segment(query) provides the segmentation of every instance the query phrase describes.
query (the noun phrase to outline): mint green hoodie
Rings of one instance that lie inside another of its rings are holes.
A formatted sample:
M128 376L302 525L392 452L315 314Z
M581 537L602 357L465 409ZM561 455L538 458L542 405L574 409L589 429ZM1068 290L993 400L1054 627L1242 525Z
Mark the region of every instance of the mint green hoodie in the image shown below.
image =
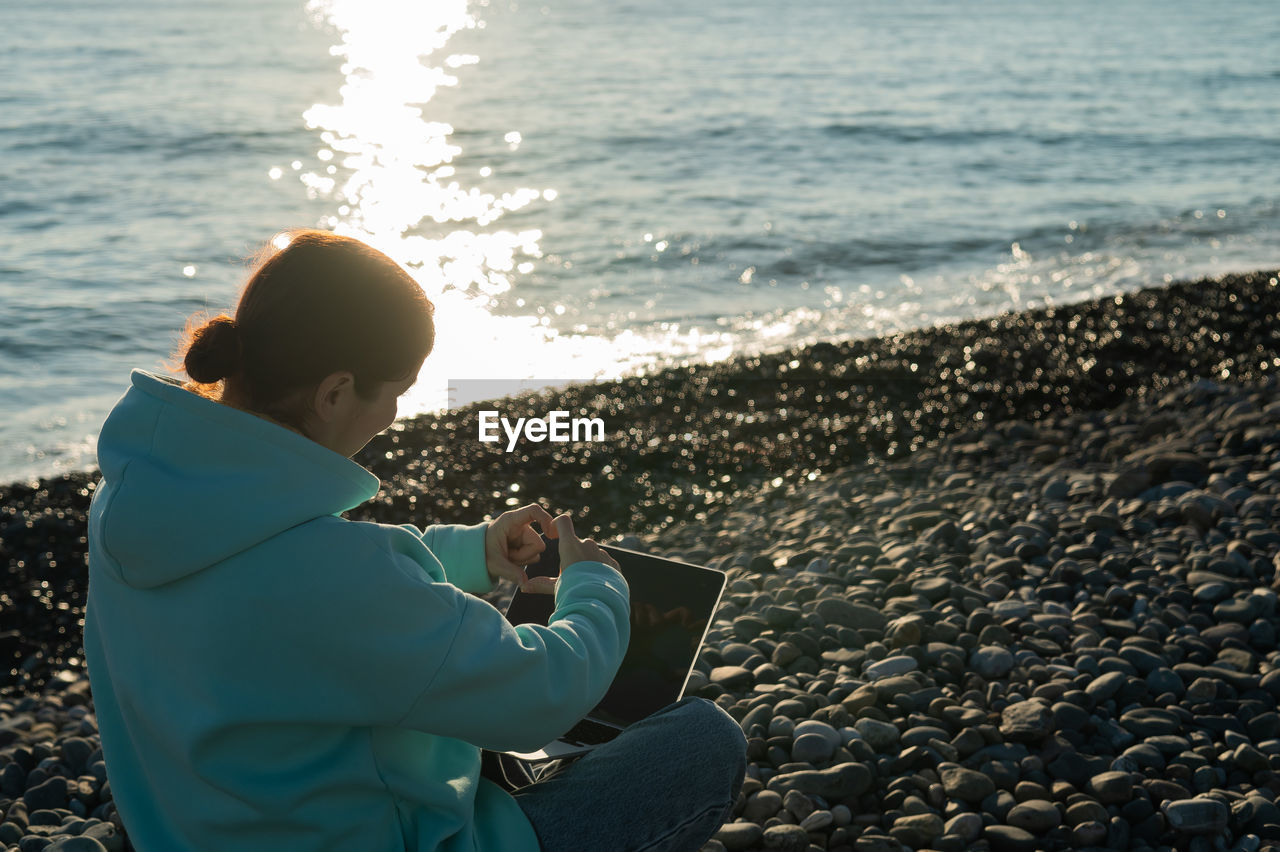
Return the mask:
M84 644L110 786L129 835L139 851L188 849L537 850L536 836L514 799L479 775L480 748L533 750L567 730L604 695L629 640L628 590L619 572L598 562L578 562L562 571L551 626L511 626L493 606L464 592L489 591L482 525L415 527L348 521L337 515L375 496L380 481L357 463L281 426L190 393L172 379L134 370L130 387L103 426L97 449L102 476L89 515L89 587Z

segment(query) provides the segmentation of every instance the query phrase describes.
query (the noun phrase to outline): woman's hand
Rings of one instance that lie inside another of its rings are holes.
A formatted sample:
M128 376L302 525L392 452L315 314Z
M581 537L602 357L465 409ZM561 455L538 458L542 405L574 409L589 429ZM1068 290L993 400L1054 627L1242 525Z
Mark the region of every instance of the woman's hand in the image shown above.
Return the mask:
M528 577L524 566L534 561L545 549L545 543L531 524L535 521L550 538L558 537L551 515L539 505L532 504L501 514L490 523L485 534L485 553L486 569L493 580L505 579L512 580L526 593L554 593L556 577Z

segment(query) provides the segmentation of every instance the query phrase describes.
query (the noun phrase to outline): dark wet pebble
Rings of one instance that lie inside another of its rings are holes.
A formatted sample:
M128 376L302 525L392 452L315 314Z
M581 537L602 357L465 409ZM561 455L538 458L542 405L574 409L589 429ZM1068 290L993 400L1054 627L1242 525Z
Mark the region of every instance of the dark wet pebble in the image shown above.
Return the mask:
M1033 800L1018 804L1011 809L1006 817L1006 821L1011 825L1037 835L1043 834L1054 828L1058 827L1062 822L1062 815L1054 804L1048 801Z
M1179 833L1198 835L1214 834L1227 827L1230 812L1226 804L1216 799L1201 797L1165 803L1163 810L1171 828Z
M994 852L1035 852L1038 847L1038 842L1035 836L1022 828L1006 825L992 825L986 827L983 832L983 836L988 842Z

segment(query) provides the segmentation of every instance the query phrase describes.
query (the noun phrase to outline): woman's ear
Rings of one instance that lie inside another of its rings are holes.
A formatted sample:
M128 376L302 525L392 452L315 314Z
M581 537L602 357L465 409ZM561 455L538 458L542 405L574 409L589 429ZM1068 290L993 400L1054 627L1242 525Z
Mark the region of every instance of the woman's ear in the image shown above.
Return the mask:
M355 394L355 384L354 375L349 371L338 371L324 378L317 387L313 399L313 413L322 423L329 424L344 416Z

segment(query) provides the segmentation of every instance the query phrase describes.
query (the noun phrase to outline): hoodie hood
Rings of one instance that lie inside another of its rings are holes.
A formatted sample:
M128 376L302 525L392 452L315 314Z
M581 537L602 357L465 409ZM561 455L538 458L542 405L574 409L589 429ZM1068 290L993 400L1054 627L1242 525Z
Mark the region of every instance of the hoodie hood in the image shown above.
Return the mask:
M98 440L98 458L103 477L93 499L89 528L109 558L109 569L132 588L150 588L177 581L253 546L289 528L320 517L340 514L375 496L380 480L359 464L299 434L257 416L202 397L183 388L177 380L134 369L130 388L108 416Z

